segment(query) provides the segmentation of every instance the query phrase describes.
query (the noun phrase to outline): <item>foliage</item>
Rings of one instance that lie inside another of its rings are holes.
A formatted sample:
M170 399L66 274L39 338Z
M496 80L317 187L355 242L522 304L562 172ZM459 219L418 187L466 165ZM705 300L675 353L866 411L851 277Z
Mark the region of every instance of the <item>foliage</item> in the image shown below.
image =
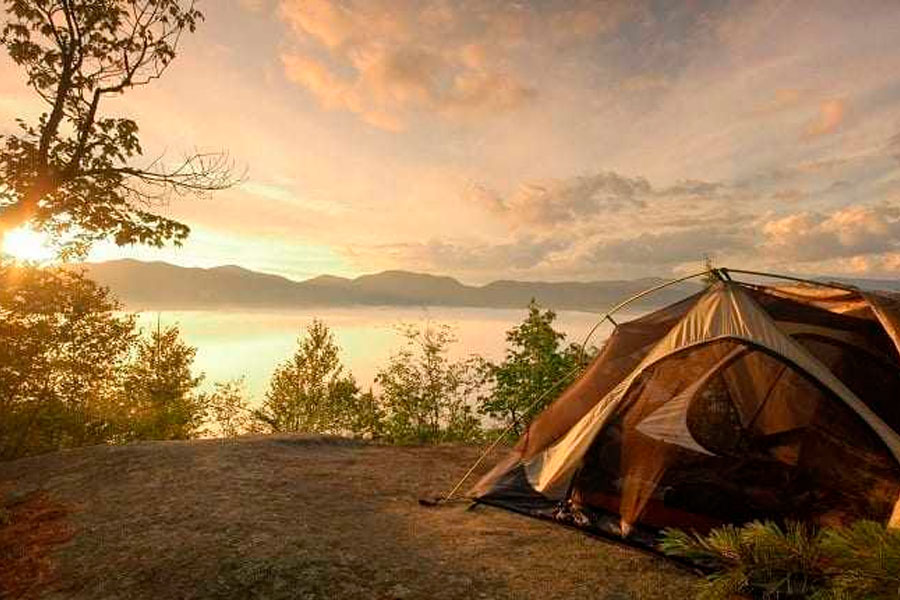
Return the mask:
M753 522L742 527L726 526L714 530L705 536L670 529L665 530L661 548L667 554L710 565L717 571L707 580L698 598L703 600L728 599L741 594L767 598L806 598L825 589L828 580L822 567L821 534L809 526L794 522L788 523L784 529L772 522Z
M359 390L352 376L345 372L340 360L340 350L330 329L321 320L314 320L306 329L305 335L298 339L298 347L293 357L278 367L273 376L262 408L256 412L256 417L274 431L283 432L304 432L326 434L339 434L357 425L357 411L360 405Z
M191 374L196 349L182 341L178 327L159 328L142 337L136 327L134 315L123 314L121 306L108 290L87 279L80 270L62 267L40 267L16 262L0 257L0 460L82 445L149 439L183 439L214 432L230 436L258 430L258 423L252 419L241 379L216 384L210 393L197 392L203 377ZM354 399L363 408L367 398Z
M822 542L823 551L830 561L829 571L832 575L831 590L833 597L850 599L865 598L874 600L900 597L900 532L894 529L887 529L879 523L868 521L859 521L848 527L825 530Z
M538 413L559 395L577 371L583 367L590 354L583 354L580 346L574 343L562 348L566 335L552 328L557 315L551 310L543 310L533 298L528 306L528 313L522 323L506 332L507 349L504 361L498 365L485 360L481 364L481 373L491 393L481 398L481 411L513 428L515 434L520 434L529 415Z
M130 427L126 437L132 439L188 439L199 434L205 414L205 397L197 392L203 376L194 377L191 370L197 349L182 341L178 326L170 326L162 330L158 327L147 336L142 337L136 342L134 359L127 367L123 385L123 392L132 417Z
M384 436L395 443L435 443L443 441L458 441L479 439L481 433L479 421L473 412L471 399L477 384L470 361L451 361L448 357L449 347L455 340L450 326L429 324L422 328L411 325L402 325L398 328L405 341L404 346L391 357L387 366L379 370L375 381L381 388L379 402L384 412Z
M39 268L0 259L0 458L10 458L62 448L102 442L114 436L125 418L118 389L134 338L134 318L120 313L121 307L105 288L100 287L75 270L60 268Z
M213 391L202 396L201 404L206 412L204 433L219 437L233 438L243 434L258 432L258 423L253 417L252 411L246 398L244 377L233 380L215 383Z
M738 597L753 598L783 598L848 599L865 598L873 600L897 598L900 591L900 532L871 521L860 521L848 527L817 529L810 525L789 521L783 528L773 522L753 522L741 527L727 526L715 529L705 536L673 529L664 530L660 549L667 554L710 567L714 572L701 584L697 598L703 600L724 600Z
M341 423L344 431L349 433L356 437L374 440L384 438L384 413L375 394L370 389L365 392L356 394L348 399Z
M164 165L159 157L142 168L132 164L142 153L135 120L101 116L104 101L161 77L174 58L183 32L193 32L203 17L191 0L3 0L6 16L0 41L15 64L23 69L29 85L47 108L35 123L18 118L18 133L0 136L0 239L9 230L30 222L34 228L51 233L65 253L82 253L96 239L111 238L118 244L143 243L159 246L170 240L180 244L190 232L185 225L150 211L173 194L200 193L226 188L236 183L225 154L193 154L171 168Z

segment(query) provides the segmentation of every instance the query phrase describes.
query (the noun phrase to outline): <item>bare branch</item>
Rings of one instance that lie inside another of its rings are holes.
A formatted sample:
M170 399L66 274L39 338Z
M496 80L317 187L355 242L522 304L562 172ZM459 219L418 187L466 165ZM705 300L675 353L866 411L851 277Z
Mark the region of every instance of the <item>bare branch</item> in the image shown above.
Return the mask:
M120 175L135 179L146 185L162 190L164 196L166 192L178 194L193 193L206 193L231 188L244 180L245 174L234 176L234 162L226 152L216 153L196 153L186 157L173 169L157 168L163 167L160 156L155 159L144 169L127 166L83 171L82 175L88 177ZM150 191L142 190L139 194L150 195Z

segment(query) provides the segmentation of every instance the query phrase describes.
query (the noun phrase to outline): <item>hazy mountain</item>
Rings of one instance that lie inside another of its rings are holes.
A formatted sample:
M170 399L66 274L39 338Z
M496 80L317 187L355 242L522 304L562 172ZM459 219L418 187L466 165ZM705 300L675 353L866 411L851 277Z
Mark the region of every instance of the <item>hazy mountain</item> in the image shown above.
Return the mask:
M132 260L82 264L89 277L110 288L131 310L176 309L256 308L281 309L310 306L389 305L494 307L499 308L523 308L533 296L544 306L559 310L603 310L625 298L661 282L654 278L614 281L548 283L544 282L498 281L482 286L465 285L450 277L398 271L389 271L350 279L325 275L304 281L295 281L279 276L260 273L234 266L226 266L207 269L181 267L161 262L143 262ZM683 283L655 294L643 302L643 306L662 305L684 297L700 289L697 283Z

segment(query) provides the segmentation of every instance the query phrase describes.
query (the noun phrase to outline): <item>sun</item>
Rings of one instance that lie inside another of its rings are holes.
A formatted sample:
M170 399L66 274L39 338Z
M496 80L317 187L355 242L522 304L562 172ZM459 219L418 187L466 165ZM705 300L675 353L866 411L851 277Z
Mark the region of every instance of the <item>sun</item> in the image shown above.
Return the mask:
M49 246L46 234L36 232L26 227L20 227L8 232L3 238L2 253L23 261L46 262L55 258L55 251Z

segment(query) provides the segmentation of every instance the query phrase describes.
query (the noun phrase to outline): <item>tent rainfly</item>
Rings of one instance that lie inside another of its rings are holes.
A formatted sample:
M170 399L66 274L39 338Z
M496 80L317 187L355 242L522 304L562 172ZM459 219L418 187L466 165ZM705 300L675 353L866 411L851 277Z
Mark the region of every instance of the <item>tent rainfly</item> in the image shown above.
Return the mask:
M864 518L900 526L900 294L861 291L855 288L805 285L767 286L732 281L726 270L716 270L721 280L687 299L627 323L620 323L582 375L533 421L512 452L477 483L468 495L474 500L605 534L626 537L637 544L652 545L660 528L675 527L705 531L722 524L747 522L754 519L797 520L826 526Z

